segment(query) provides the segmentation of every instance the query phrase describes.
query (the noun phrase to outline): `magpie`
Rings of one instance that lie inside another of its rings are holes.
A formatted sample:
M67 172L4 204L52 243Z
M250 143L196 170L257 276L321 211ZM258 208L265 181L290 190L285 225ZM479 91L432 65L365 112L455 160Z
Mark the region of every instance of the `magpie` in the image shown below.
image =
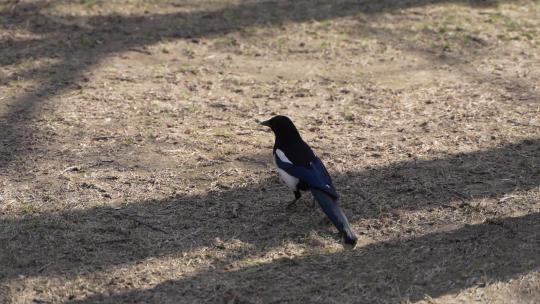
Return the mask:
M281 179L293 192L295 197L289 204L290 206L298 201L301 197L301 191L305 191L309 190L324 212L343 236L345 243L353 246L356 245L357 238L351 228L347 218L342 210L337 203L338 195L327 170L322 162L302 138L299 132L291 120L287 116L277 115L268 120L261 122L260 124L271 128L275 135L275 143L273 149L273 154L279 175Z

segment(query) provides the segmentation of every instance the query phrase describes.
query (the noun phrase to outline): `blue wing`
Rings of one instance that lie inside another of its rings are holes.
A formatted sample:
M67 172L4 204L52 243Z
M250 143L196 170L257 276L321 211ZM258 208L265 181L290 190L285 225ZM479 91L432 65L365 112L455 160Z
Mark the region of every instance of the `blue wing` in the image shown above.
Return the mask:
M323 191L331 196L335 199L339 197L334 187L330 176L324 165L321 160L317 157L312 161L310 162L309 167L299 166L282 161L279 157L275 157L276 163L277 166L289 174L297 178L301 181L305 183L311 188L319 189Z

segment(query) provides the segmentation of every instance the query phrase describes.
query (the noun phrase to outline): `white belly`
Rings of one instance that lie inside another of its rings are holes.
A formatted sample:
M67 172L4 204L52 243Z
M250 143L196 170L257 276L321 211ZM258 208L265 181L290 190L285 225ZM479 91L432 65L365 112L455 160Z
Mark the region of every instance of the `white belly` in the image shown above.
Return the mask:
M279 168L277 168L279 175L281 179L291 190L295 191L297 190L297 186L299 182L299 179L295 177L290 175L286 172L283 170Z

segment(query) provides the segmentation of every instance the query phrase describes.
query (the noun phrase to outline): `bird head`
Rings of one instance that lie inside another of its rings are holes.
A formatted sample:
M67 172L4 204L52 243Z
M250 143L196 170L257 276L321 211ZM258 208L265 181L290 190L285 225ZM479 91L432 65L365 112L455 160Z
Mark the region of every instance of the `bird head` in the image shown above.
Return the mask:
M288 137L299 136L299 133L292 121L286 116L281 115L277 115L268 120L259 123L264 126L270 127L273 132L275 133L276 137Z

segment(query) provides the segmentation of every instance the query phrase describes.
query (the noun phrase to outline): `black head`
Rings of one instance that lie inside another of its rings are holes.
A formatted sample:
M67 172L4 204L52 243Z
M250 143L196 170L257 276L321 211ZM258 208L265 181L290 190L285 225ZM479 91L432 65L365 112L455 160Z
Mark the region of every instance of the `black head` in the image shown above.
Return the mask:
M260 124L265 126L270 127L277 137L300 137L299 133L292 121L288 117L281 115L277 115L268 120L261 122Z

